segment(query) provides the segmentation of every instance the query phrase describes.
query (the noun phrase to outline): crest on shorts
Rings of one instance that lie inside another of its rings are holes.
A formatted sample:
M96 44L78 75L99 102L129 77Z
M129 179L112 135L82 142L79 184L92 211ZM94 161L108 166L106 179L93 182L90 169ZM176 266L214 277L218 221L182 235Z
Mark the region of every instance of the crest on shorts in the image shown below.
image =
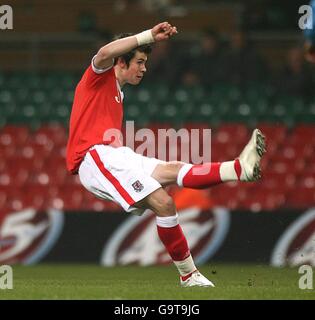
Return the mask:
M140 192L142 191L144 187L142 183L138 180L136 181L132 184L132 186L136 192Z

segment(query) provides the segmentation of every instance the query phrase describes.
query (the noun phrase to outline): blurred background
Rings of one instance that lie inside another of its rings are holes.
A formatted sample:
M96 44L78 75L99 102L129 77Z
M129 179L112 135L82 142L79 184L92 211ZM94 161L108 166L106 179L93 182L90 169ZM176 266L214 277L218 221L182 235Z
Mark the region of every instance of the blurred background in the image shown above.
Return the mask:
M114 1L84 0L5 0L13 9L13 30L0 30L0 225L9 216L29 208L42 212L49 209L73 212L122 212L114 203L99 200L83 189L77 176L68 175L65 165L65 152L69 119L75 87L97 50L111 39L114 34L122 32L139 32L165 20L178 27L179 34L170 41L156 44L148 62L148 72L140 86L123 88L125 93L125 120L134 120L138 128L212 128L212 160L219 161L234 159L245 145L254 126L260 128L267 137L268 151L263 161L263 179L255 184L229 183L204 191L183 193L175 187L168 191L179 199L178 206L190 207L192 195L201 202L207 199L207 208L222 206L233 211L271 214L283 228L303 211L315 206L315 69L304 60L302 31L298 27L299 7L308 1L288 1L284 3L270 0L207 1L203 0L118 0ZM0 246L3 253L12 245L17 234L2 235L2 240L12 238ZM24 261L20 258L4 255L2 261ZM287 212L296 212L286 221ZM37 222L35 215L26 219Z

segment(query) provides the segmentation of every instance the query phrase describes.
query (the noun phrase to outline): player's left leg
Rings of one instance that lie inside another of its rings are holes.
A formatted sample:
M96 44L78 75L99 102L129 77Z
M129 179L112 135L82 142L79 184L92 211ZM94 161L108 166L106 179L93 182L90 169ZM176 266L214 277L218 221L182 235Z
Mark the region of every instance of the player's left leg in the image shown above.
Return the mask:
M156 179L163 186L176 183L180 186L198 189L207 188L220 183L230 181L257 181L260 177L260 161L265 151L265 139L262 133L257 128L253 132L250 140L243 150L238 158L232 161L207 163L200 165L185 164L180 162L171 162L164 164L158 164L152 173L152 177Z
M179 223L178 216L175 204L173 200L163 188L160 188L154 191L141 201L135 204L136 207L142 207L151 209L156 215L156 220L158 236L172 259L179 272L181 286L186 287L196 286L211 287L215 285L199 272L194 263L187 240Z

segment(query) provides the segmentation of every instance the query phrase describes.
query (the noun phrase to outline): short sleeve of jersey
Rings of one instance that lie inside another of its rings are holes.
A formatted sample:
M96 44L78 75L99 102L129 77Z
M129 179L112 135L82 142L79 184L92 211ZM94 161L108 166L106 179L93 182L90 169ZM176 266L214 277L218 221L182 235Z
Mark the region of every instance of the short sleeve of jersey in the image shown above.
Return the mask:
M95 55L92 59L90 67L87 70L85 74L85 82L87 86L91 88L95 87L96 88L100 85L104 84L104 82L107 77L108 72L113 68L113 64L109 67L104 69L100 69L95 66L94 63Z

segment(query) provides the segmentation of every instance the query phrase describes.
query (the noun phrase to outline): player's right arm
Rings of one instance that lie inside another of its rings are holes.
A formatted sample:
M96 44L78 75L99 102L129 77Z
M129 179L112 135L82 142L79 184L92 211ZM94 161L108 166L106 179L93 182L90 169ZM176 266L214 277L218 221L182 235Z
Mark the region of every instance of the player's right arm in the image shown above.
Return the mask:
M105 69L111 67L113 63L113 59L122 55L130 51L139 46L159 41L165 40L177 33L177 28L172 26L167 22L163 22L155 26L151 29L147 30L135 35L116 40L102 47L98 52L94 59L94 66L98 69Z

